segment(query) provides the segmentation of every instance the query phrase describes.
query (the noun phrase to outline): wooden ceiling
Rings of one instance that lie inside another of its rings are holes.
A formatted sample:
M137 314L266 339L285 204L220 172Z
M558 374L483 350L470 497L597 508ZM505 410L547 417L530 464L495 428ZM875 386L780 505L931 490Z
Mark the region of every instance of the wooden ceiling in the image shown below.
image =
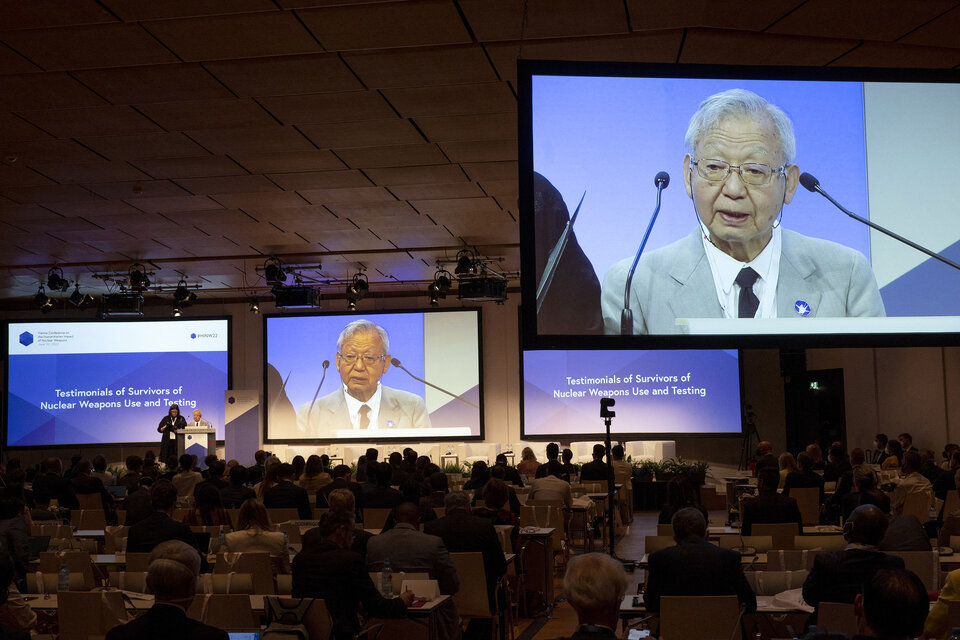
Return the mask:
M339 0L0 0L0 303L9 308L26 304L54 265L87 293L109 289L96 275L125 273L132 262L146 264L154 282L173 287L181 278L202 288L201 298L234 298L267 290L257 268L274 253L285 263L323 265L306 273L321 281L342 281L365 269L373 290L423 290L440 260L452 260L467 245L494 259L493 266L514 276L519 269L517 190L516 62L517 58L698 63L952 68L960 64L960 9L958 0L768 0L758 3L658 0L419 0L358 2Z

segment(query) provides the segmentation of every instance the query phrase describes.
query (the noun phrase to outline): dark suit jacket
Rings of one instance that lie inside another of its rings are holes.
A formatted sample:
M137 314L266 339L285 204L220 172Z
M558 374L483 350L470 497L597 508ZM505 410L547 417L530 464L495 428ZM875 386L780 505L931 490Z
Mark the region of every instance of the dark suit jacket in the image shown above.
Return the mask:
M759 523L783 523L796 522L798 529L797 534L802 534L802 518L796 500L776 493L762 493L756 497L743 500L743 512L741 516L742 525L741 530L743 535L751 535L752 524Z
M855 596L861 592L863 582L880 569L904 569L904 562L900 557L889 555L879 551L862 549L848 549L842 551L819 553L815 556L814 563L804 583L802 590L803 599L810 605L816 607L821 602L853 603ZM815 620L816 610L811 618L811 623Z
M449 552L481 552L483 556L484 568L487 584L488 596L492 606L497 581L505 574L507 568L503 552L494 525L490 520L460 511L455 511L444 517L424 524L424 533L440 537Z
M264 505L268 508L297 508L298 512L299 518L304 520L311 519L313 515L308 494L306 490L297 486L290 481L282 481L271 488L264 494L263 499Z
M172 638L180 640L227 640L228 634L224 631L189 618L181 608L160 603L155 605L144 614L123 625L112 628L106 635L106 640L166 640Z
M931 551L930 540L923 526L915 515L906 515L892 516L886 533L879 546L880 550L885 552L894 551Z
M330 492L336 489L348 489L354 494L356 516L358 521L362 521L362 512L365 506L364 494L359 484L354 482L348 482L341 476L317 491L316 498L316 503L319 508L328 508L329 504L327 498Z
M823 491L824 481L823 477L811 470L801 470L787 474L784 484L782 494L789 497L789 492L791 488L819 488L819 498L821 505L823 501Z
M69 481L63 477L55 473L47 473L36 476L33 482L33 490L35 494L39 490L46 490L51 498L57 499L59 506L71 509L76 509L80 507L74 491Z
M660 610L660 596L737 595L739 602L752 612L756 610L756 597L745 578L739 554L731 550L719 548L702 539L688 539L678 545L659 550L650 555L646 589L644 600L647 610L655 612Z
M370 578L363 561L357 553L339 548L330 541L321 540L316 543L306 543L294 559L292 565L292 597L297 598L311 597L324 599L333 620L333 633L331 637L337 640L348 640L361 629L358 619L358 607L362 603L368 615L390 618L403 617L407 608L399 598L387 599L382 597Z
M364 504L365 508L393 508L404 502L404 495L398 490L388 487L376 486L364 495Z
M608 480L613 478L613 471L603 460L594 460L581 466L580 481L601 481Z
M189 525L176 522L163 512L155 511L130 527L127 543L127 552L151 552L159 543L169 540L180 540L196 548L197 541ZM202 559L206 556L201 552Z
M368 531L361 529L354 529L353 534L353 541L350 550L358 554L365 561L367 544L369 540L374 534ZM303 533L301 544L301 549L311 548L315 550L321 546L324 540L320 532L319 528L315 527Z
M239 508L247 499L256 498L256 493L252 488L242 485L239 487L233 487L232 485L220 491L221 500L224 508L230 509L233 508Z
M517 485L522 487L523 483L519 473L516 468L504 465L497 465L502 466L505 470L504 477L504 481L512 484Z

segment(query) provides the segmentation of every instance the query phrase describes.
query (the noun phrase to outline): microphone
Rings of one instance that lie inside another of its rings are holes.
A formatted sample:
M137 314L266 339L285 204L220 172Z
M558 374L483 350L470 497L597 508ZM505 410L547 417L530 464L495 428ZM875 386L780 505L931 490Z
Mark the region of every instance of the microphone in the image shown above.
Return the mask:
M551 284L560 260L562 254L572 233L572 229L580 210L586 192L585 191L573 215L567 223L560 237L549 254L544 271L537 289L536 299L537 313L539 314L547 292Z
M809 191L819 193L849 217L870 227L896 240L960 271L960 265L955 262L880 225L849 211L823 190L818 179L809 173L801 173L799 180L802 186Z
M307 413L308 419L317 398L320 390L325 379L326 373L328 368L330 364L329 360L324 360L322 363L322 368L323 370L321 380L314 395Z
M418 377L405 368L398 359L391 357L391 364L397 367L416 380L425 384L431 387L465 403L475 408L480 408L479 405L473 403L460 396Z
M655 177L655 185L657 192L656 205L633 261L626 280L624 294L624 304L621 316L621 335L633 335L633 314L630 308L630 303L629 299L633 276L658 214L661 206L661 193L669 185L670 177L666 171L659 171Z

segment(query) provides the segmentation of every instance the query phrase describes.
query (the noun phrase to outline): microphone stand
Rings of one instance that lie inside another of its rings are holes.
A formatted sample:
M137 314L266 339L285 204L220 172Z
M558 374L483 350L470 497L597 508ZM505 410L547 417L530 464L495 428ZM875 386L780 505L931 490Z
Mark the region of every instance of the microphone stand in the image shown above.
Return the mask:
M647 242L661 207L661 199L662 191L669 185L669 175L661 170L655 177L655 185L657 189L656 205L633 261L625 282L624 297L624 304L621 314L621 335L633 335L633 314L630 308L630 293L632 285L632 280L640 258Z
M536 293L536 311L539 315L543 303L559 264L560 259L569 239L572 233L572 229L580 210L586 191L579 202L573 215L568 221L560 237L550 253Z
M809 173L803 173L800 177L801 184L809 191L819 193L849 217L870 227L898 241L960 271L960 265L953 261L886 228L848 210L834 199L821 188L819 180Z

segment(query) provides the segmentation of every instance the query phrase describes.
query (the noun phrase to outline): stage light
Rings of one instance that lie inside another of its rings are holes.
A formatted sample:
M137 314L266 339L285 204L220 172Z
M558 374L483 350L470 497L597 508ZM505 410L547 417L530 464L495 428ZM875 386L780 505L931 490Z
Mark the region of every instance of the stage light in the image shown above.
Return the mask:
M79 310L83 310L94 300L92 296L88 294L81 294L79 290L79 284L77 281L75 288L75 290L68 299L69 303Z
M250 304L250 312L257 315L261 312L260 311L259 305L257 300L252 300Z
M455 269L455 274L460 275L469 275L476 272L475 263L473 253L469 250L464 249L459 251L457 255L457 265Z
M287 274L283 269L282 264L277 257L270 257L265 262L263 268L265 281L269 284L278 284L283 282L287 279Z
M62 269L58 267L53 267L48 271L47 282L47 287L52 291L66 291L69 287L69 282L64 277Z
M55 304L52 298L48 297L45 292L44 286L41 282L38 291L34 298L34 305L43 313L47 313L53 309Z
M188 298L189 294L186 283L184 279L180 279L178 283L177 287L173 295L174 299L176 303L182 303Z
M352 282L347 285L346 290L346 295L349 300L354 303L364 298L369 290L369 285L367 277L363 272L358 272L353 277Z
M131 289L138 291L142 291L148 288L151 284L145 268L141 263L134 263L129 267L128 274L129 282Z
M443 296L451 290L452 282L452 276L446 269L438 269L434 276L434 284L436 285L439 292Z
M183 313L182 309L179 304L175 304L173 308L172 315L174 317L180 317L184 314Z
M428 287L427 292L429 297L430 305L435 307L439 305L439 298L444 297L440 292L437 283L433 281Z

